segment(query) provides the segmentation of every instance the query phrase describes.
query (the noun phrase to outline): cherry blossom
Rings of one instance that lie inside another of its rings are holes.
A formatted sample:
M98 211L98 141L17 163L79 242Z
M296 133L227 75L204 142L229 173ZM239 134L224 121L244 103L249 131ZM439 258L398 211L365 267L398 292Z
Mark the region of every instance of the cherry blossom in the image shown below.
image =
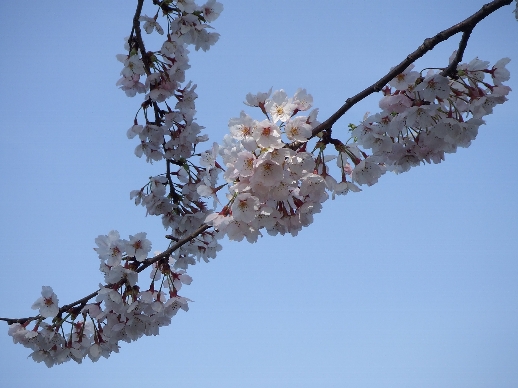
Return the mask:
M209 0L201 7L203 11L205 20L208 22L212 22L216 20L219 16L223 10L223 4L220 3L215 0Z
M119 54L115 57L125 65L121 73L124 77L129 78L135 75L144 75L145 73L144 65L141 59L136 55L127 55Z
M135 237L130 235L130 240L126 244L126 252L128 256L136 257L134 258L140 262L144 261L147 257L148 254L151 250L151 242L146 239L146 232L136 233Z
M393 80L389 82L389 85L393 87L398 90L406 90L410 87L413 86L420 75L419 72L411 71L416 65L412 64L406 68L403 72L396 76Z
M287 99L286 91L282 90L275 91L270 99L265 103L265 108L270 114L274 123L278 121L286 122L291 116L294 112L297 106Z
M197 84L186 82L185 72L190 67L188 46L207 51L219 38L208 23L217 19L224 8L221 3L211 0L200 6L193 0L179 0L172 2L159 2L156 16L135 15L147 34L155 31L164 36L155 51L143 50L141 33L134 28L125 42L125 53L116 56L123 66L117 85L130 97L145 94L127 134L128 139L138 138L135 154L151 163L160 161L166 170L151 177L139 188L131 191L129 198L145 208L146 214L160 217L170 243L165 251L150 258L151 244L144 231L123 240L115 229L94 239L104 281L88 298L60 310L57 297L50 286L42 286L41 297L31 306L40 313L22 323L10 323L8 333L14 341L32 350L31 358L50 367L71 360L79 363L88 356L93 362L119 351L119 341L131 342L148 335L158 335L161 327L169 325L179 309L188 311L191 300L177 293L194 280L187 273L189 266L215 258L221 247L219 242L222 238L253 243L266 232L271 235L296 234L312 223L328 198L362 191L359 186L376 184L387 171L401 173L425 163L440 163L459 147L468 147L476 137L485 116L507 100L510 88L504 84L511 76L506 66L511 59L505 57L493 64L478 58L459 64L451 74L445 69L426 69L416 72L413 63L384 86L379 104L380 112L365 115L358 125L350 124L347 135L328 127L321 130L316 107L306 117L298 114L312 108L313 96L300 87L291 98L283 89L246 95L244 105L259 109L257 119L241 110L239 117L229 119L229 134L206 150L199 149L210 139L196 119ZM145 270L150 272L143 281L138 274ZM158 20L161 13L164 17L165 32ZM518 20L518 4L514 11ZM211 197L212 208L206 203Z
M489 72L490 72L492 78L494 83L498 86L502 85L502 83L509 80L510 78L510 72L504 67L510 62L510 58L503 58L498 61L495 64Z
M34 303L31 308L34 309L39 309L39 314L43 317L47 318L50 317L54 317L58 314L59 310L58 303L59 302L56 294L54 293L52 288L48 286L42 286L41 297L37 299Z
M143 26L144 30L149 34L153 32L153 30L155 30L161 35L165 34L164 33L163 28L157 23L156 18L152 18L145 15L144 15L139 18L139 21L143 21L145 22Z
M97 237L95 241L99 248L93 248L98 252L100 260L106 261L107 265L111 266L119 264L126 249L126 245L125 241L121 240L118 231L112 231L107 235L102 235Z
M255 125L252 131L252 136L255 140L257 145L262 148L269 149L273 149L282 148L284 144L281 139L281 133L279 127L270 121L268 120L263 120Z
M237 195L234 200L231 208L234 219L238 221L242 221L246 223L251 223L255 219L256 213L259 207L259 199L253 196L249 193L243 193Z
M310 109L313 103L313 97L309 94L307 93L306 89L300 88L295 92L292 103L296 106L296 111L305 111Z
M308 140L311 135L311 126L307 122L307 118L303 116L300 116L290 120L286 123L286 130L285 128L287 138L291 141L301 141L303 142Z
M259 92L256 94L249 93L246 95L246 99L245 104L252 107L257 107L261 108L262 112L266 115L265 103L271 94L272 90L272 88L270 88L268 92Z

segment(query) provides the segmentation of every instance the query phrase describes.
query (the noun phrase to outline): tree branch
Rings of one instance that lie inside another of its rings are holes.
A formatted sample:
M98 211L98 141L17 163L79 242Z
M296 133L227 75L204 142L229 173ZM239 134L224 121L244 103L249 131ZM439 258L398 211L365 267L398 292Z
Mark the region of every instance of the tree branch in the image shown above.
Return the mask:
M353 97L347 99L344 105L333 114L325 121L313 129L312 133L312 137L314 137L323 130L330 130L336 121L342 117L350 108L368 96L381 90L386 84L403 71L412 63L423 56L437 45L460 32L464 32L455 59L444 71L444 75L450 75L461 60L471 32L478 23L492 13L502 7L511 4L512 0L495 0L486 4L477 12L463 21L447 29L440 32L433 37L425 39L422 45L416 50L410 54L399 64L379 80Z
M471 33L475 26L482 20L501 7L511 4L512 0L495 0L490 3L486 4L477 12L463 21L439 33L433 37L424 40L423 44L410 54L399 64L375 83L356 95L346 100L345 104L325 121L313 129L312 137L325 130L330 130L336 121L340 118L353 106L374 92L379 92L386 84L403 71L412 63L423 56L437 45L458 33L463 32L457 53L451 64L443 70L442 75L454 77L456 67L461 60ZM135 272L140 273L154 263L168 258L173 252L194 239L212 226L203 223L199 228L188 236L180 240L163 252L140 263ZM147 75L151 75L151 68L148 56L142 38L139 19L142 11L144 0L139 0L133 20L133 26L130 41L134 33L138 48L141 53ZM75 308L86 305L89 300L98 295L98 290L72 303L62 306L59 310L58 316ZM42 319L41 314L33 317L12 319L13 318L0 318L0 321L5 321L9 324L18 323L24 324L30 321ZM108 285L105 287L119 287L127 281L123 279L117 283Z
M187 243L191 241L199 235L211 227L209 224L204 224L195 231L185 238L181 239L172 246L163 252L152 258L147 259L141 263L135 272L139 273L156 262L164 259L168 259L171 254L172 253ZM59 309L58 316L63 313L67 312L76 306L83 306L87 304L87 302L98 294L99 290L98 290L72 303L63 306ZM9 324L17 323L24 324L28 322L42 318L41 315L31 317L11 319L13 318L4 318L0 317L0 321L4 321ZM106 285L106 288L120 287L126 281L124 279L114 284L110 284Z
M462 60L467 44L474 26L464 32L461 39L459 43L459 47L454 58L450 64L440 74L445 77L449 77L457 79L457 69L456 71L458 65Z
M140 25L140 20L139 20L142 10L144 0L138 0L137 6L133 20L133 28L132 30L135 34L137 44L142 56L142 60L144 64L145 70L147 75L151 75L151 68L149 60L142 37Z

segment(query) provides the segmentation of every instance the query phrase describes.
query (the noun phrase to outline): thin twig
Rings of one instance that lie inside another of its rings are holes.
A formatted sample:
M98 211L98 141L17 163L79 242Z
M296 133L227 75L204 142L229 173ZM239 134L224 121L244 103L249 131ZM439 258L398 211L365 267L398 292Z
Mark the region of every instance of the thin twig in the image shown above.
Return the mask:
M472 27L463 32L463 33L458 49L454 58L452 61L440 74L445 77L449 77L457 79L457 69L456 71L458 65L462 60L467 44L474 26Z

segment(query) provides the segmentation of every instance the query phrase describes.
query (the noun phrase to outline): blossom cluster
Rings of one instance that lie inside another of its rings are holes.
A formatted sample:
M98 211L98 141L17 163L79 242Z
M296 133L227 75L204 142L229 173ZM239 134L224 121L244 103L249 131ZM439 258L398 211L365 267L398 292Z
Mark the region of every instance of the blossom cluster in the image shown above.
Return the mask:
M81 363L87 357L96 362L101 356L108 358L112 352L119 352L119 341L130 342L136 340L144 335L158 335L160 327L169 325L173 316L181 309L188 311L188 299L177 294L183 284L190 284L193 279L182 270L174 270L174 259L153 263L150 275L151 279L149 287L142 291L137 284L138 278L137 265L147 258L147 254L151 249L151 244L144 233L139 233L127 240L120 239L118 232L112 231L107 235L99 236L96 240L97 246L96 250L101 261L100 270L104 273L106 285L101 285L93 302L85 301L76 307L60 312L57 296L49 286L42 286L42 296L32 305L33 309L39 309L40 317L32 329L28 328L29 322L24 324L16 323L10 325L9 332L15 343L19 343L33 350L30 356L37 362L43 362L49 367L71 360ZM43 320L45 318L53 318L51 325ZM70 326L71 330L64 330L65 323Z
M201 134L203 128L195 120L196 85L189 82L184 86L185 72L189 67L187 45L194 45L196 50L201 49L205 51L218 40L219 34L210 31L208 23L216 20L224 7L215 0L209 0L202 6L196 5L193 0L183 0L168 2L161 2L159 11L165 16L168 28L165 40L159 50L143 52L139 40L132 36L127 41L128 55L117 56L125 64L118 83L128 96L134 96L138 93L146 93L142 107L145 124L139 124L137 118L126 134L131 139L137 137L140 141L135 150L137 157L145 156L148 162L165 161L165 170L163 174L151 177L143 187L130 193L130 198L146 208L147 214L160 216L164 227L171 230L172 239L177 240L189 235L202 226L209 210L196 188L203 182L208 185L214 185L216 176L201 166L193 164L190 159L195 155L197 145L208 140L208 136ZM221 248L211 232L207 231L174 252L177 268L184 268L200 259L207 260L214 257ZM148 33L155 31L162 35L164 31L157 19L158 13L153 17L141 16L144 30ZM145 63L151 63L147 72ZM140 82L140 77L145 77L145 82Z
M359 183L374 184L385 171L404 172L423 163L440 163L444 158L444 154L456 152L458 147L468 147L477 136L480 125L484 124L483 117L493 112L493 108L507 100L506 96L512 89L502 84L509 79L509 72L505 67L511 59L505 58L498 61L492 66L487 62L476 58L468 63L458 65L455 78L443 76L442 71L429 70L425 73L414 71L412 65L390 82L383 90L384 97L379 102L381 112L366 117L361 124L353 128L351 132L356 144L373 153L362 161L364 168L353 172L353 178Z
M379 104L382 111L366 117L358 126L350 125L351 138L345 143L322 132L312 152L308 152L307 142L312 136L312 130L319 124L316 120L317 109L306 116L297 116L298 112L310 109L313 98L300 88L291 99L283 90L247 96L245 104L259 108L267 118L261 122L243 113L229 122L230 134L226 136L222 145L215 145L201 157L211 172L217 167L216 156L220 156L226 169L223 177L229 186L228 203L221 211L209 215L205 221L215 227L219 237L225 235L232 240L255 242L263 228L270 234L297 233L312 222L314 214L319 212L323 202L331 196L360 191L359 185L374 185L386 171L401 173L423 163L438 163L444 160L444 154L455 152L458 147L468 147L475 138L485 115L492 113L494 106L505 102L511 89L503 84L511 76L505 66L510 62L509 58L501 59L492 66L477 58L468 63L458 65L452 77L443 75L444 69L417 72L410 66L390 82L383 90L383 96ZM219 187L201 185L197 191L202 195L214 197ZM330 143L338 153L324 155L324 151ZM334 172L329 165L330 160L336 160L338 171ZM281 140L284 133L288 141Z
M245 238L251 242L255 242L263 228L271 235L290 233L295 236L303 227L312 223L314 214L320 212L322 203L328 198L326 175L318 156L306 151L306 143L311 136L313 130L319 123L316 119L319 109L313 109L307 116L297 114L311 109L313 98L305 89L298 89L292 98L288 98L285 91L279 90L273 93L247 94L245 105L259 108L265 116L265 120L259 121L242 112L239 118L234 118L229 121L230 135L226 135L223 145L215 145L210 153L213 157L208 167L215 167L216 152L222 158L225 168L224 178L229 188L228 203L220 212L209 215L205 220L218 230L218 237L225 235L230 239L239 241ZM201 186L199 190L200 194L214 193L217 188ZM296 142L300 145L296 151L286 146L291 142ZM211 159L205 155L201 158Z
M196 84L185 82L185 72L189 67L187 45L206 51L219 39L208 24L217 19L223 8L216 0L209 0L201 7L192 0L170 0L152 3L159 7L155 16L141 15L138 19L146 33L166 36L159 50L149 51L145 49L140 30L134 28L125 45L127 53L116 56L124 65L117 85L130 97L143 93L144 99L127 134L129 139L138 138L135 154L151 162L165 163L165 172L150 178L144 186L130 193L130 199L146 208L147 214L161 217L163 226L171 232L167 237L177 247L149 259L151 244L145 233L138 233L124 241L116 230L95 239L105 284L95 293L71 305L59 308L58 299L51 287L45 286L32 308L39 310L39 316L9 325L9 333L15 341L33 350L31 358L50 366L72 360L79 363L87 357L94 361L118 351L120 341L131 342L145 335L158 335L160 327L168 325L179 309L188 310L188 299L177 294L183 284L190 284L192 279L186 272L189 265L214 258L222 246L217 241L225 236L232 240L256 242L263 229L270 235L289 233L296 236L303 227L310 225L327 198L359 191L361 185L374 185L386 171L401 173L423 163L438 163L459 147L468 147L476 137L484 116L491 113L496 105L505 102L511 89L503 83L509 79L508 57L492 65L477 58L448 74L445 69L428 69L418 72L410 66L386 85L379 105L381 112L366 116L359 125L351 125L348 141L337 140L329 127L319 133L318 109L311 110L314 98L304 89L298 89L291 98L282 90L247 95L245 105L261 110L262 120L258 120L244 112L229 121L229 132L220 144L214 143L209 150L198 152L197 147L209 139L195 119ZM142 288L137 284L140 272L151 267L149 286ZM158 18L160 11L166 20L161 25ZM219 193L223 188L229 189L225 197ZM66 323L71 330L63 330Z
M127 135L129 139L137 137L140 141L135 150L137 157L145 156L148 162L166 161L166 173L151 178L146 185L130 194L135 203L146 207L148 214L161 216L164 226L172 230L169 238L174 242L198 229L210 212L198 194L197 187L202 182L213 186L215 175L189 161L194 155L197 145L208 140L195 120L196 85L189 82L185 86L185 72L189 67L187 45L206 51L218 40L219 34L210 31L209 23L217 19L223 8L216 0L209 0L201 7L192 0L153 2L159 7L154 17L143 15L138 19L145 33L165 34L165 40L158 51L146 51L140 31L133 29L125 44L126 54L116 55L123 66L117 85L130 97L144 93L144 100ZM15 341L33 350L31 357L38 362L44 362L49 367L71 360L80 363L87 356L93 361L119 351L119 341L131 342L145 335L158 335L160 327L167 325L179 309L188 310L188 299L177 294L183 284L190 284L192 279L184 270L201 258L208 260L221 248L210 232L202 233L175 251L152 264L150 287L142 289L137 285L139 273L149 265L148 260L151 244L144 233L138 233L127 240L121 239L118 232L113 231L96 239L101 271L104 275L105 286L100 284L94 302L87 298L65 308L59 308L57 297L51 287L43 286L41 297L32 305L40 314L22 323L14 323L9 326L9 333ZM164 16L164 24L158 21L159 12ZM139 112L143 116L144 124L139 124ZM64 331L64 324L71 326L70 330ZM44 322L46 318L53 318L51 323ZM166 32L162 26L167 25Z

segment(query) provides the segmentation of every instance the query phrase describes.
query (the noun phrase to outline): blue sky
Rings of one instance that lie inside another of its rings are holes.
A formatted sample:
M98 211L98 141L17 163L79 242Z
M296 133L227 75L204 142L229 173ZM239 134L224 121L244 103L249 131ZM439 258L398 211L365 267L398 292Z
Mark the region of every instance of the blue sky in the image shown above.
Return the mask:
M473 33L464 59L476 57L493 62L510 56L510 100L489 116L472 146L447 156L443 164L421 166L401 175L385 174L379 183L358 193L327 202L313 225L295 237L264 237L256 244L224 242L217 260L192 267L193 284L181 290L194 301L188 313L180 312L161 335L122 345L121 353L95 363L69 364L49 369L28 359L29 350L12 344L5 325L0 341L0 386L13 387L35 384L46 387L122 384L130 387L156 383L181 387L495 387L515 387L518 382L518 273L516 232L518 228L516 135L518 24L508 6L483 21ZM136 143L125 138L141 99L129 98L115 87L122 66L114 57L123 51L123 38L130 33L135 4L127 1L51 2L3 0L0 5L0 72L2 125L0 229L2 256L0 316L27 316L43 285L51 285L63 304L93 292L101 280L93 239L116 228L122 236L147 231L157 251L165 247L160 219L148 217L129 200L129 193L161 170L132 155ZM250 2L229 0L214 26L222 37L208 53L193 52L187 78L198 84L197 116L213 142L223 139L229 118L238 116L246 93L284 88L289 95L302 86L312 94L321 119L327 118L348 98L374 82L416 48L423 40L471 15L485 2L477 0L389 1L372 0L361 2L291 0ZM416 63L416 68L444 67L459 38L453 38ZM360 121L366 111L376 112L379 97L375 96L355 106L334 128L335 134Z

